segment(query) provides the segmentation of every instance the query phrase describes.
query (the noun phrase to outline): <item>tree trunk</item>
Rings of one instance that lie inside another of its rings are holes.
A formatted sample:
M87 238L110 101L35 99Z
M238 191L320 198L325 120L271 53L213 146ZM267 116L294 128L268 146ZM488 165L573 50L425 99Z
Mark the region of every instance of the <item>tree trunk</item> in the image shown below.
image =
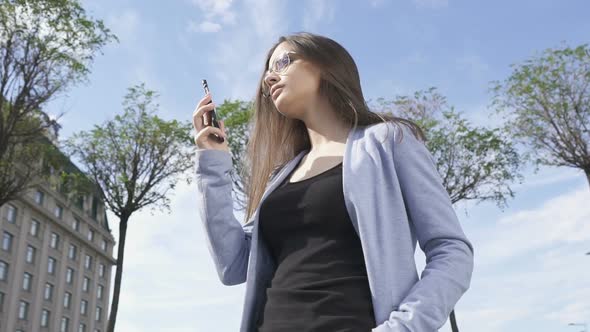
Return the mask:
M590 168L586 169L584 169L585 175L586 175L589 186L590 186Z
M452 310L450 316L450 318L451 328L453 332L459 332L458 327L456 321L455 314L454 310Z
M120 219L119 228L119 241L117 257L116 272L114 286L113 297L109 319L108 323L107 332L115 332L115 325L117 314L118 307L119 297L121 286L125 242L127 227L128 217Z

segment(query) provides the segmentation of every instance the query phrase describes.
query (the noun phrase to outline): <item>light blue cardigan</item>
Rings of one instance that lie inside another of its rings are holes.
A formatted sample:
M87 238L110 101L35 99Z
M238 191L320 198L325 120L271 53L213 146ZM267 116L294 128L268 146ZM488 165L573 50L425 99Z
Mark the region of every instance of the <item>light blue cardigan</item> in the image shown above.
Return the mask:
M390 123L379 123L368 126L359 126L349 132L343 159L343 190L346 207L362 244L377 325L372 332L436 332L445 322L454 306L469 287L474 264L473 247L463 232L430 152L404 125L397 127ZM208 246L221 281L225 286L247 282L240 332L251 332L255 330L257 313L262 307L267 284L276 266L265 243L258 233L258 208L247 223L243 224L234 217L230 172L232 167L231 154L222 150L196 149L196 173L199 212L205 232ZM262 198L263 201L293 169L305 154L307 150L301 152L270 178ZM419 279L414 258L417 240L426 257L426 264ZM399 131L403 129L403 140L398 142Z

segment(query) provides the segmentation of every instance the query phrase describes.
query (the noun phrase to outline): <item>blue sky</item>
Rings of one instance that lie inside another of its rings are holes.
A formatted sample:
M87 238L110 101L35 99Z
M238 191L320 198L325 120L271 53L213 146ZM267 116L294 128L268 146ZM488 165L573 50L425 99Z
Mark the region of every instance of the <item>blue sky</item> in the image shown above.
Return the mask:
M510 72L510 64L519 62L549 47L558 47L564 41L573 46L590 42L589 3L583 0L553 1L370 0L364 1L191 0L155 1L120 0L85 0L84 5L93 16L103 19L121 41L104 48L104 54L96 57L88 82L51 101L48 110L55 114L63 112L61 138L65 139L78 130L87 130L122 111L121 102L127 88L142 82L160 93L160 116L189 121L196 103L202 96L201 78L207 78L215 101L251 98L268 49L280 35L303 30L323 34L341 43L352 55L358 66L366 99L388 98L435 86L456 108L477 125L495 125L499 120L487 116L491 96L487 89L490 81L504 79ZM590 256L584 255L590 248L590 188L582 172L572 169L544 167L537 174L528 168L524 184L512 186L517 194L503 213L493 204L459 203L456 210L465 232L475 246L475 267L471 287L455 307L461 331L497 332L536 331L578 331L582 328L567 326L571 322L590 322ZM118 320L118 331L234 331L238 330L245 286L223 286L219 281L206 245L193 186L180 185L172 200L172 214L152 214L142 210L131 220L126 247L125 270ZM424 266L424 256L418 248L416 259L420 271ZM111 224L117 237L116 219L111 215ZM447 322L440 331L451 331Z

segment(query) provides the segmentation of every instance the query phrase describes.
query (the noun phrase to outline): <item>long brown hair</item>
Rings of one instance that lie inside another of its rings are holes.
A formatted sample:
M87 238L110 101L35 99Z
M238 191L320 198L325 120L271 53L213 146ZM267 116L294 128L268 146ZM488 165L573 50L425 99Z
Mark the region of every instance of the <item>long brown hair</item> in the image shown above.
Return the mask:
M389 121L394 123L407 125L415 136L424 141L425 137L420 127L412 121L387 114L380 114L370 111L363 97L357 67L353 59L344 47L330 38L307 32L300 32L285 36L281 36L268 52L254 102L253 114L250 122L251 132L246 149L245 171L249 170L245 186L247 197L247 204L245 222L249 220L259 204L270 177L274 170L283 166L303 150L310 149L311 145L306 127L303 121L286 117L279 113L271 99L263 97L263 87L266 70L271 56L278 45L285 42L304 59L321 69L319 94L327 99L337 114L351 128Z

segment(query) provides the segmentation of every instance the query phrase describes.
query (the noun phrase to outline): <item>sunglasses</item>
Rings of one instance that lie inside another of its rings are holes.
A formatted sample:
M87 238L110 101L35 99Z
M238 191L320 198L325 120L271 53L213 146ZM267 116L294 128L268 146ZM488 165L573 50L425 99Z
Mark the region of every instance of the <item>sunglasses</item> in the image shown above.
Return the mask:
M266 76L274 72L279 75L284 73L293 60L298 58L297 53L292 51L288 51L283 53L272 63L270 67L266 72L262 82L263 85L262 88L263 95L268 98L270 95L270 88L266 82Z

